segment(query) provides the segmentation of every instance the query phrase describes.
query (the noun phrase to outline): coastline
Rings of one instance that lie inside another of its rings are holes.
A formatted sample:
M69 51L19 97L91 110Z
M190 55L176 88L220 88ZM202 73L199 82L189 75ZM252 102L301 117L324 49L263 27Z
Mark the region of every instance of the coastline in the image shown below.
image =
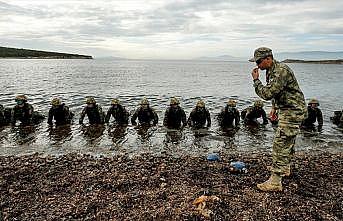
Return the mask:
M288 63L302 63L319 64L343 64L343 59L331 60L308 60L292 59L286 59L281 62Z
M284 179L284 191L280 193L266 193L257 190L256 184L268 178L269 173L265 167L271 163L271 155L261 153L233 153L228 156L223 156L219 162L208 162L205 157L195 157L183 156L179 157L143 155L130 158L126 156L100 157L94 157L87 155L69 154L56 157L44 157L37 155L0 157L0 207L4 220L50 220L55 219L66 220L88 220L92 219L109 220L204 220L208 219L198 212L192 203L195 199L204 194L218 197L219 201L207 202L206 207L210 212L210 219L221 220L343 220L342 202L343 202L342 182L343 174L342 153L312 152L296 152L294 160L295 164L293 168L291 177ZM247 164L248 174L230 174L228 168L230 161L243 161Z

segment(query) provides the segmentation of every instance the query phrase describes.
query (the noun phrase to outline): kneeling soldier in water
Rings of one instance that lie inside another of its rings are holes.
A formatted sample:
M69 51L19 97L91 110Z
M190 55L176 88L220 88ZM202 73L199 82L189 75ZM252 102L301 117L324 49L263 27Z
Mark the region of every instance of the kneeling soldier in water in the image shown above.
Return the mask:
M104 122L104 114L100 105L98 105L93 97L88 97L86 100L86 104L87 104L82 111L80 116L79 123L83 125L83 121L86 114L87 115L89 122L89 124L103 124Z
M131 122L133 126L137 125L136 120L138 117L139 124L143 126L152 126L150 125L156 126L158 123L158 116L156 112L149 106L149 101L145 98L143 98L140 103L140 107L136 110L131 119Z
M71 113L68 107L63 103L61 101L59 98L53 98L51 102L52 107L50 108L48 116L48 123L49 125L53 125L53 118L55 121L56 126L59 125L61 125L70 124L73 116L73 113Z
M33 121L32 123L34 109L32 105L28 103L27 102L27 97L24 95L19 95L15 97L15 101L17 104L13 107L11 115L11 124L13 125L17 124L16 123L18 119L20 121L22 125L29 125L33 123Z
M179 106L179 102L177 98L173 97L170 101L170 107L167 108L165 114L163 125L169 129L178 129L182 128L186 126L186 115L183 109ZM182 127L181 125L182 122Z
M303 121L302 126L303 128L308 129L314 129L315 127L314 123L317 121L318 123L318 128L319 132L322 128L323 124L323 116L321 110L318 108L319 104L318 100L314 99L312 99L308 104L307 110L308 112L308 117Z
M113 116L116 125L121 126L127 126L128 124L129 113L128 112L125 108L125 107L121 105L119 100L117 99L112 99L111 103L111 107L108 109L105 120L105 123L109 123L111 116Z
M199 100L197 103L195 108L191 112L187 122L188 122L188 125L192 127L194 129L200 129L205 127L206 121L207 123L207 128L211 127L211 120L209 111L205 108L205 103L203 100Z
M219 124L222 129L235 128L239 127L240 121L240 115L238 110L236 107L236 101L232 99L230 99L227 103L226 107L224 108L218 116L218 118ZM235 124L234 122L235 120Z
M254 124L258 123L257 120L257 119L262 117L263 119L263 124L268 124L268 121L265 110L263 108L264 105L262 100L256 100L254 103L254 105L247 108L242 111L241 116L245 123L248 124Z
M334 111L334 115L335 116L331 117L330 118L333 123L334 124L341 128L343 128L343 110L341 111Z

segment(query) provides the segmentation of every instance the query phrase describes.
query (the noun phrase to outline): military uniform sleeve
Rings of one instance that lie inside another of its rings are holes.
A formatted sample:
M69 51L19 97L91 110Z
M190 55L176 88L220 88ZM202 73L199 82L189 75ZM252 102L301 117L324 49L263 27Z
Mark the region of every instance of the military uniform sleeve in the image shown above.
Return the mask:
M153 115L154 119L153 120L153 124L154 126L158 124L158 116L155 110L153 110Z
M51 107L48 114L48 119L47 123L50 125L54 124L53 123L52 121L53 119L53 110Z
M236 108L235 110L235 125L236 127L239 126L240 122L240 115L238 110Z
M163 126L169 126L167 125L169 113L169 108L167 108L165 112L165 113L163 121Z
M207 123L207 127L211 127L211 120L210 113L206 108L206 113Z
M100 119L100 123L104 123L105 119L105 115L103 111L101 106L99 104L97 108L99 113Z
M193 125L193 117L195 112L193 111L195 110L192 110L188 118L187 123L190 127L191 126Z
M105 119L105 123L109 123L109 122L111 115L112 110L112 106L108 109Z
M185 127L187 123L185 111L182 109L181 110L181 116L182 114L181 119L183 126L184 127Z
M82 111L80 115L79 123L82 124L83 124L83 121L87 111L87 107L85 107Z
M263 99L267 100L271 100L273 98L283 90L287 82L287 70L283 69L279 69L281 70L275 74L277 75L268 83L264 86L260 80L259 79L255 79L254 82L255 91L257 95Z
M322 112L318 107L317 112L317 116L318 126L322 127L323 123L323 117Z
M136 109L136 110L133 115L132 114L131 121L132 125L137 125L136 121L138 114L139 109Z

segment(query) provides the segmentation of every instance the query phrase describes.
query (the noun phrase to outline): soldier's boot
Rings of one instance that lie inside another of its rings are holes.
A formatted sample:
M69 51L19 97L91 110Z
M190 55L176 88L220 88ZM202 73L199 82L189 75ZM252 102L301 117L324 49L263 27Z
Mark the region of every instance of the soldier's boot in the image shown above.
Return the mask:
M290 165L289 165L284 173L280 174L280 176L285 177L289 177L291 174L291 169ZM267 170L271 171L272 172L273 171L273 167L271 166L267 166Z
M281 181L282 179L282 177L280 175L273 173L272 174L268 180L263 183L259 184L257 184L257 188L263 191L281 191L283 190Z

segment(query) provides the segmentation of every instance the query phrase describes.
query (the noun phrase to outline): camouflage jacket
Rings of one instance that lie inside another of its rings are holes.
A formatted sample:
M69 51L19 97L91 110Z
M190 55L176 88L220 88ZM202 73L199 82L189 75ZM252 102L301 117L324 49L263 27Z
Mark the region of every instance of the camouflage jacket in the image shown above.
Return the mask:
M163 125L169 128L174 129L179 129L181 126L181 121L183 126L187 125L186 124L186 115L184 110L179 106L175 107L177 108L168 107L165 113L164 122L163 120Z
M219 125L222 127L229 127L238 126L240 122L240 114L237 108L226 106L221 112L218 116ZM232 123L235 121L235 124Z
M254 80L254 85L256 94L263 99L268 100L272 100L274 107L281 110L290 110L295 111L300 114L306 115L307 112L306 107L304 96L300 88L292 70L286 65L275 60L273 60L273 64L271 68L267 70L266 75L266 79L267 83L265 87L259 79Z
M205 127L206 122L207 120L207 127L210 127L211 125L211 120L209 111L205 108L202 110L197 107L195 108L194 108L190 114L190 115L187 122L191 127L199 129Z
M103 124L104 122L104 114L100 105L97 104L93 107L91 107L85 106L81 113L79 121L80 124L82 124L84 119L85 115L87 115L89 122L89 124Z
M142 124L150 125L152 121L153 126L154 125L157 125L158 121L158 117L157 113L151 108L149 107L146 109L142 109L144 108L139 107L135 112L132 117L131 120L132 125L137 125L136 120L138 118L139 123Z
M318 126L322 126L323 124L323 116L321 110L318 108L311 108L309 105L307 109L308 111L308 117L304 120L303 125L304 126L313 126L316 121L318 122Z
M117 109L116 107L115 109L112 105L107 112L105 120L105 123L108 123L112 115L114 119L117 124L122 125L127 125L128 123L129 114L127 110L122 105L118 105Z
M16 122L18 119L22 124L27 125L28 125L32 123L32 118L34 110L33 106L30 104L26 103L25 102L23 107L21 107L17 105L13 107L11 115L11 122L13 126Z
M53 119L55 120L55 124L58 125L70 124L72 118L72 114L69 110L69 109L65 104L61 104L58 108L50 108L48 115L48 124L52 125L53 123Z

